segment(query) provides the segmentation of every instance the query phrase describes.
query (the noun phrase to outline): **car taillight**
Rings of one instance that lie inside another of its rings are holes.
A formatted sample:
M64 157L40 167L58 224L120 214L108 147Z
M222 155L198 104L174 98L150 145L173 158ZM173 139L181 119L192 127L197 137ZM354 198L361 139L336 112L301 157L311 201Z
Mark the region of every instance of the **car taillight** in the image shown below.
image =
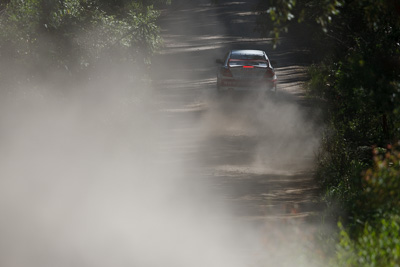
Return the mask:
M222 68L220 71L221 75L227 77L233 77L233 76L230 70L226 68Z
M270 68L268 68L264 76L264 78L272 78L274 75L274 71Z

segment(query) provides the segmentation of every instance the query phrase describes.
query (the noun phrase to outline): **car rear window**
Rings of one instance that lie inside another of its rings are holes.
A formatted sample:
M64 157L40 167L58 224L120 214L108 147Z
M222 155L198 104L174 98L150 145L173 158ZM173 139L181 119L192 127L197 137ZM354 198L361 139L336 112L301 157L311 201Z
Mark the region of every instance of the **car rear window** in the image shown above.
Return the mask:
M254 67L264 68L268 67L268 62L264 56L265 55L255 54L236 54L232 53L229 59L228 64L229 67L241 67L245 66Z
M264 68L268 67L268 64L266 60L262 61L244 60L229 60L229 67L239 67L248 66Z
M251 60L266 60L264 56L265 55L257 54L238 54L232 53L230 59L234 59Z
M229 67L240 67L247 66L252 67L267 68L268 66L268 61L264 59L265 60L247 60L233 59L229 59L228 64Z

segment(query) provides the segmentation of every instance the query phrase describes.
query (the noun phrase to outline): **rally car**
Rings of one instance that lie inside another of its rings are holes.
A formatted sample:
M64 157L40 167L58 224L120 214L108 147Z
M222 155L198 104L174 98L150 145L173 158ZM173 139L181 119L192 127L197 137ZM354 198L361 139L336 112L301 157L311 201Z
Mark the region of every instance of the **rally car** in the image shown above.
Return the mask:
M277 84L277 77L269 59L265 52L260 50L232 50L228 52L223 60L217 59L216 62L220 64L217 74L217 90L221 93L229 91L255 91L276 92Z

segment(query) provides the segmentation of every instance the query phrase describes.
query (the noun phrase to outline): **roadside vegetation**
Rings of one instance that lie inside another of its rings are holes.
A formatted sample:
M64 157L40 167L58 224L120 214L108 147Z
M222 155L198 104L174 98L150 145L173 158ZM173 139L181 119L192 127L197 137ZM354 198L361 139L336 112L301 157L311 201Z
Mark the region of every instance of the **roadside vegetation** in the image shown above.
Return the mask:
M324 198L328 211L326 216L339 222L336 254L332 256L332 266L400 266L400 126L400 2L393 0L378 1L374 0L326 0L322 1L308 0L297 1L291 0L259 1L257 8L259 13L258 30L263 33L275 37L275 41L288 31L294 30L302 34L302 39L306 38L314 63L309 69L310 80L307 89L310 97L317 98L323 103L326 127L318 160L317 178L325 191Z
M8 0L0 3L0 56L2 60L0 71L0 78L4 86L8 83L15 83L41 81L53 76L62 77L64 81L71 81L75 79L88 79L92 69L102 65L107 65L111 71L113 66L138 62L143 66L149 66L152 54L161 46L161 39L156 21L160 13L158 9L169 2L168 0L114 0L110 1L102 0Z

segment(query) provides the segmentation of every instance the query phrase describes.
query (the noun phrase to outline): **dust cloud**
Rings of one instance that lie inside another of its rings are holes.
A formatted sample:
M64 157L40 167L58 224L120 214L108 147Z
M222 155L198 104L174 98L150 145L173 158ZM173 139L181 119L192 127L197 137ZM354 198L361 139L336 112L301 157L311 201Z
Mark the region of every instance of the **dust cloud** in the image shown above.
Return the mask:
M298 112L295 108L286 106L278 107L267 101L264 106L251 108L252 121L240 116L249 115L249 102L233 109L229 107L230 112L237 112L238 116L228 116L222 111L213 110L213 101L208 113L192 131L173 133L167 126L175 122L155 106L151 88L136 88L117 80L88 83L65 94L54 88L43 85L32 88L19 88L20 92L3 94L0 110L1 117L0 204L1 219L0 266L231 266L267 266L286 257L285 250L280 249L279 239L274 238L265 245L262 240L272 233L277 234L274 228L261 236L247 224L237 221L230 212L231 208L210 190L207 178L202 181L198 170L204 162L199 161L199 166L187 162L179 148L174 148L169 142L187 139L199 141L191 145L202 151L210 151L216 148L204 143L210 135L223 131L231 131L235 134L256 135L262 131L268 138L262 141L254 152L257 166L272 167L265 164L267 154L273 154L275 159L286 161L282 156L288 152L282 148L284 143L292 142L294 150L289 153L301 156L298 152L310 146L301 141L308 132L293 122L299 123ZM281 121L289 116L290 127ZM296 142L291 141L294 135L298 138Z
M0 266L240 266L236 253L231 253L236 244L227 243L225 239L228 235L223 216L207 216L215 211L205 197L202 204L188 197L188 191L200 192L201 188L192 189L182 184L183 175L179 160L171 161L167 159L178 157L175 151L170 150L167 156L159 152L165 132L160 117L155 111L151 96L142 92L151 88L135 88L114 80L101 81L73 89L74 93L64 94L56 89L43 85L33 88L19 88L22 92L3 94L1 106L1 158L0 203L1 217Z
M242 145L247 147L247 150L251 152L249 156L252 161L244 162L252 167L251 168L266 171L286 172L291 171L295 172L304 169L312 169L315 167L313 158L318 150L322 127L315 123L319 116L318 110L301 107L298 103L287 99L284 93L269 95L261 94L247 95L232 95L226 94L225 98L212 102L211 100L210 111L205 117L203 121L205 129L211 129L209 135L215 135L236 137Z

